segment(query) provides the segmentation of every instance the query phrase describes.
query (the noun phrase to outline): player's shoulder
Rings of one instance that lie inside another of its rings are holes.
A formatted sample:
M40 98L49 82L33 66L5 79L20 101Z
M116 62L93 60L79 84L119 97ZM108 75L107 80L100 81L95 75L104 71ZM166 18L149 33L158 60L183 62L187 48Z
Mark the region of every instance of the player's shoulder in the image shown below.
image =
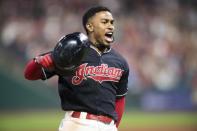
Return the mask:
M111 51L110 51L112 55L119 59L123 62L127 63L126 59L117 51L115 49L111 48Z
M110 51L112 55L116 57L123 65L124 67L129 68L128 64L126 60L119 52L112 48L111 47L111 51Z

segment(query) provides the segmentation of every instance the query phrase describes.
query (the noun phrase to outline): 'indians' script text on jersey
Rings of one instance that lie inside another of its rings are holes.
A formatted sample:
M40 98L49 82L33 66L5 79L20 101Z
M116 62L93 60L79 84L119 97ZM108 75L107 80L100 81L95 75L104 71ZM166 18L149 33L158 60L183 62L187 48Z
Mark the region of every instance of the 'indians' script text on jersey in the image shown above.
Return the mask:
M102 83L104 81L111 81L118 82L120 79L124 70L122 70L118 68L112 67L108 67L108 65L106 64L102 64L99 66L87 66L88 63L83 63L85 64L80 65L77 70L75 76L73 76L72 80L72 84L77 85L79 85L82 81L88 79L86 78L90 78L100 83Z

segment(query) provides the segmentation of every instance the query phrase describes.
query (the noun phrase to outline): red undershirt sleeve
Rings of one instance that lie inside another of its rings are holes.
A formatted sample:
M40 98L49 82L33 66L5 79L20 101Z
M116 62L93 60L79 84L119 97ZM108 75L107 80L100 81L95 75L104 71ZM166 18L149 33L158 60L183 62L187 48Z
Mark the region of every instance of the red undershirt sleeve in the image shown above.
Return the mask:
M44 78L43 77L42 68L40 64L39 66L38 62L37 64L33 59L29 61L26 66L24 72L24 77L29 80L36 80Z
M120 123L122 117L125 107L125 97L123 97L119 99L116 99L115 105L116 103L115 110L118 116L118 119L116 123L116 127L118 127Z

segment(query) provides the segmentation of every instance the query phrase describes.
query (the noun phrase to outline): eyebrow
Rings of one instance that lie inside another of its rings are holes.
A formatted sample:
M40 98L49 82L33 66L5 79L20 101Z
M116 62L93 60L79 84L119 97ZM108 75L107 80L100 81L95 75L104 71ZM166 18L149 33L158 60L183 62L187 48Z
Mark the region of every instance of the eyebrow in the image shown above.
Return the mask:
M112 19L102 18L101 20L113 21L114 23L114 19Z

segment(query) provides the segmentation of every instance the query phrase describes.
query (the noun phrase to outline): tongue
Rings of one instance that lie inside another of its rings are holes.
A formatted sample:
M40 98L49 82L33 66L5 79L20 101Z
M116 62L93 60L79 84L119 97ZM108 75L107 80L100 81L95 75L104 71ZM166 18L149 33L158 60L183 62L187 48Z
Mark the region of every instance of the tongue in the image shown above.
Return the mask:
M113 37L108 37L106 36L105 38L107 42L113 42Z

